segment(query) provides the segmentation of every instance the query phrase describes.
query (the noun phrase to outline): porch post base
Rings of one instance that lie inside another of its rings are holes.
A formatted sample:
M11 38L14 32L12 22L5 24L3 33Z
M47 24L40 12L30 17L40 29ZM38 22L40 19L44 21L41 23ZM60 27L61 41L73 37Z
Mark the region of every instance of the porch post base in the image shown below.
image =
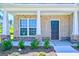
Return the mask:
M71 38L71 42L79 42L79 35L72 35Z

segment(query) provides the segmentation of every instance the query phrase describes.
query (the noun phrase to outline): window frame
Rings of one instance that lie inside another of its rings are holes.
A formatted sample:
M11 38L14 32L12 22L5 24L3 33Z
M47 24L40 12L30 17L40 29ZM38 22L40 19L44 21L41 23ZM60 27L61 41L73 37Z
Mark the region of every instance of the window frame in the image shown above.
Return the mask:
M19 21L19 36L22 37L35 37L37 34L37 18L20 18ZM20 21L24 19L28 20L27 21L27 35L20 35L20 28L24 28L22 27L20 27ZM36 19L36 27L29 27L29 20L32 19ZM36 35L29 35L29 28L36 28Z

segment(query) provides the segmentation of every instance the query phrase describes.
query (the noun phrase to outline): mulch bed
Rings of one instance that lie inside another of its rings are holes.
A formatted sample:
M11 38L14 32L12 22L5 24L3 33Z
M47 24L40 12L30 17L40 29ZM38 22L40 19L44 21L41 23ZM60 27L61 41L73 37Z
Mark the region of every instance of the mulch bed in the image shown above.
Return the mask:
M51 47L47 49L46 49L43 47L42 46L36 49L32 49L30 46L26 46L28 47L24 47L26 48L24 49L20 52L18 50L19 48L18 47L14 47L11 49L6 51L2 51L0 47L0 56L7 56L14 52L18 52L23 56L38 56L36 55L40 52L45 52L46 54L46 56L56 56L56 54L53 47Z

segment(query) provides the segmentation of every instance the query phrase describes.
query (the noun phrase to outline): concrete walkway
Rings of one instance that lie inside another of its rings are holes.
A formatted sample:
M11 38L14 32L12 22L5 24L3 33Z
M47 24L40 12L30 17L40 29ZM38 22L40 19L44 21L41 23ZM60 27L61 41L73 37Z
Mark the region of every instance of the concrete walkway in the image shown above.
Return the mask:
M79 55L78 51L71 47L72 44L68 41L64 41L54 40L51 42L53 42L53 46L55 50L57 55L60 56L71 56L72 55L77 56L78 55L79 57Z

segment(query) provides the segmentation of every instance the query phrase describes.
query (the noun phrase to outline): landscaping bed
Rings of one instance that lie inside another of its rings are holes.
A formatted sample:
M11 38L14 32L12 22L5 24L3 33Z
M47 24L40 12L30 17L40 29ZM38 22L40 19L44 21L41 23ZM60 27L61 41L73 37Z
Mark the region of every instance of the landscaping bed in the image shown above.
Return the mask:
M77 46L71 46L78 51L79 53L79 48L75 47Z
M41 46L36 49L33 49L29 46L26 47L20 51L18 51L19 47L12 47L12 49L6 51L2 51L0 46L0 56L13 56L11 54L15 52L17 52L19 57L19 55L24 56L38 56L41 51L43 53L47 56L56 56L55 52L53 47L50 47L47 49Z

